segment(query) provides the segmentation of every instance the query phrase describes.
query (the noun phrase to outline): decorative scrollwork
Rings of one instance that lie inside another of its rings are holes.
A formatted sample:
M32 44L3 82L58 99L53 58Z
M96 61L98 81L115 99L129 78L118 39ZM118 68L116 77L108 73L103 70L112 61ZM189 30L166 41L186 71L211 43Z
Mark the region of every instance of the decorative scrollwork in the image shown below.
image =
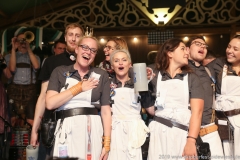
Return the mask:
M234 23L240 21L239 12L240 10L239 5L239 1L237 0L194 0L189 3L186 7L184 11L171 21L170 25L176 26L177 25L182 25L187 24L191 25L210 24L225 24Z
M111 0L95 0L93 1L85 1L62 11L56 12L28 22L22 24L20 25L27 26L40 26L50 28L58 29L63 28L69 23L75 22L80 24L84 27L89 26L95 28L102 28L125 27L143 27L156 26L151 20L150 18L146 18L141 14L143 14L138 8L128 1L124 0L115 0L114 2ZM191 25L214 24L226 24L240 22L240 0L191 0L177 17L171 19L167 26ZM141 0L136 0L140 3L144 4L142 7L144 7L150 10Z
M152 22L144 17L142 15L133 5L124 0L120 0L119 3L115 4L114 8L111 8L112 5L107 4L110 3L114 3L110 0L95 0L93 1L85 1L74 6L58 12L55 12L46 16L22 24L20 25L27 26L39 26L56 29L63 28L68 24L74 22L78 23L84 26L89 26L95 28L105 28L110 27L108 28L119 27L142 27L151 26Z

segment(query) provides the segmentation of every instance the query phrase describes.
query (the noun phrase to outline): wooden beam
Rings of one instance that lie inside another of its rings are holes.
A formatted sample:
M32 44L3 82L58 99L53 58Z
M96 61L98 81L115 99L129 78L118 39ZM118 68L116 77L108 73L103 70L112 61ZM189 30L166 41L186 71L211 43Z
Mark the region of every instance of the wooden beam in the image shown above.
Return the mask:
M168 28L164 28L164 30L157 30L157 28L117 28L109 29L111 28L103 29L94 29L94 35L98 37L103 36L129 36L146 35L149 33L147 32L156 31L172 31L174 32L174 36L181 36L200 35L212 35L227 34L231 34L231 27L230 25L228 26L219 26L213 27L209 26L199 27L196 26L196 27L191 26L187 27L182 27Z
M46 3L41 4L41 5L26 9L25 10L14 14L8 17L2 18L0 18L1 23L0 24L0 29L4 29L9 27L12 26L17 25L24 22L32 20L32 19L41 17L67 8L72 6L83 2L88 0L60 0L56 2L55 0L54 1L50 1Z

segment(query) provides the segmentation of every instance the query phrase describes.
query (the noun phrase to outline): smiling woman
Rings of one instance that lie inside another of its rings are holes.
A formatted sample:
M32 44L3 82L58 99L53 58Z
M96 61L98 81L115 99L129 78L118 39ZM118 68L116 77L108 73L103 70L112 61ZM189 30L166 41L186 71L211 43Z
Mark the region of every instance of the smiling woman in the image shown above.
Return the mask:
M109 75L109 77L113 77L114 76L114 72L111 67L110 61L110 57L112 53L116 50L123 49L128 50L128 47L126 42L123 38L113 37L108 40L106 45L105 45L103 50L105 55L105 60L99 64L99 68L100 68L107 71Z
M58 122L56 129L56 140L55 140L53 156L56 157L77 157L80 159L93 159L91 160L107 159L108 153L110 149L111 123L111 112L109 104L110 100L108 96L110 92L108 75L107 72L99 68L90 67L90 65L94 60L96 54L99 47L99 43L95 37L85 36L80 39L75 50L77 57L75 64L68 66L61 66L56 68L52 73L49 83L46 98L46 107L49 109L57 109L56 114ZM98 114L98 109L101 109L101 118ZM95 107L96 104L102 107L98 108ZM104 144L102 149L102 139Z
M211 72L213 77L216 81L216 115L218 119L219 125L221 126L220 122L224 123L229 125L223 129L222 135L219 131L223 143L224 153L226 157L238 157L240 156L239 152L240 148L240 109L240 68L240 35L235 35L230 41L226 49L226 58L217 58L207 65ZM223 135L227 135L225 139ZM231 124L233 127L232 129Z
M188 62L189 52L182 40L176 39L169 39L160 48L156 58L156 65L158 73L151 82L157 88L152 90L157 97L142 97L149 101L149 106L144 106L149 113L154 116L154 120L149 124L150 132L150 140L148 154L148 160L154 160L158 157L165 155L170 156L174 159L178 159L178 157L187 156L197 156L195 143L200 129L200 125L203 107L203 89L199 79L191 70L188 66ZM191 112L188 108L189 102L191 107Z

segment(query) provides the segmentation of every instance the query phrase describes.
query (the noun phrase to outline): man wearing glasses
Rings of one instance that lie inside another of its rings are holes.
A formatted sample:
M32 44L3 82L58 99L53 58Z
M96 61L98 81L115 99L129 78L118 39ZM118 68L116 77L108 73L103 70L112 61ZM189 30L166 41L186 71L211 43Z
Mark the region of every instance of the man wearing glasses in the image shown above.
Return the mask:
M202 63L207 53L207 45L204 38L201 36L196 36L189 40L186 45L189 49L189 65L192 69L199 77L205 92L204 103L204 110L202 115L202 119L200 132L199 134L204 143L205 142L209 143L210 147L211 155L211 160L216 159L223 158L223 150L221 140L217 129L218 129L217 125L215 123L215 119L213 114L212 113L214 112L213 107L214 102L213 101L213 96L215 96L215 93L212 88L212 85L214 85L214 80L210 78L210 75L206 72L209 72L205 68Z
M61 54L47 58L42 68L38 79L42 81L41 90L41 92L38 99L36 107L34 119L31 136L31 140L30 144L34 146L35 146L39 145L38 138L38 131L41 121L48 121L53 118L53 111L47 110L45 112L45 98L50 76L53 70L57 67L63 65L71 65L75 63L75 49L80 39L83 35L84 34L84 30L80 25L76 23L72 23L67 26L65 30L65 35L66 49L63 54ZM40 146L39 153L39 159L45 159L46 154L45 155L43 150L42 152ZM51 148L49 149L46 148L47 152L51 152ZM50 153L47 153L49 155Z

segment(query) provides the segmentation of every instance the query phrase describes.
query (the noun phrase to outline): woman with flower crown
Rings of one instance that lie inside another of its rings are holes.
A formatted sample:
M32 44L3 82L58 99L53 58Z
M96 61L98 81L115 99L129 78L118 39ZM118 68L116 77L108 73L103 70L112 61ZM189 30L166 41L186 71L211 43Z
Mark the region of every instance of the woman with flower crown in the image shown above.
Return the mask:
M110 99L109 100L110 85L107 72L99 68L92 67L89 65L93 62L99 48L99 44L96 38L86 34L79 42L78 46L75 50L77 55L76 64L69 66L61 66L56 68L53 72L50 78L46 97L46 107L49 109L56 109L56 117L58 121L55 133L55 140L53 156L56 157L76 157L80 159L92 160L107 159L110 148L111 124L111 112L109 103ZM98 114L98 110L93 104L101 104L101 118Z

